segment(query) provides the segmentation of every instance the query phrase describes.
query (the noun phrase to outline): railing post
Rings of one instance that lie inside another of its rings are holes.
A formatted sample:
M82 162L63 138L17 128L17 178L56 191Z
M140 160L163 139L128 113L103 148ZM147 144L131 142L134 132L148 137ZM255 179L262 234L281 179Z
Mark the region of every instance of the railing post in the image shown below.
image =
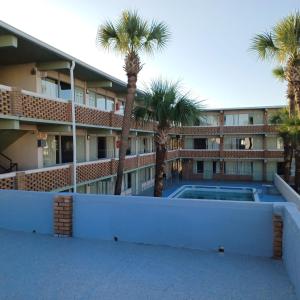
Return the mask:
M26 190L26 181L25 172L17 172L16 175L16 189L19 190Z
M18 87L12 87L10 94L11 102L11 114L17 116L22 116L23 114L22 97L22 93L20 88Z

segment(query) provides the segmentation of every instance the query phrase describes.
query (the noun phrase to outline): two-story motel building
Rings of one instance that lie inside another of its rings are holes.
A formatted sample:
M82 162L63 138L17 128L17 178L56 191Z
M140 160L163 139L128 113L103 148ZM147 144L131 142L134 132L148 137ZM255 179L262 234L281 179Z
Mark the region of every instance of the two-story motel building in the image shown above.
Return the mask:
M119 143L123 116L126 87L125 83L54 48L0 21L0 189L19 189L45 191L63 191L72 189L73 157L71 87L71 62L76 62L74 70L77 162L76 171L79 192L90 193L112 193L118 162ZM204 179L271 181L275 172L282 173L283 146L274 126L269 124L270 115L281 107L251 107L250 108L205 110L198 126L174 128L170 132L166 172L167 178L180 174L182 179L193 180L206 180ZM153 186L155 156L153 139L156 122L132 122L123 183L123 192L127 194L137 194Z

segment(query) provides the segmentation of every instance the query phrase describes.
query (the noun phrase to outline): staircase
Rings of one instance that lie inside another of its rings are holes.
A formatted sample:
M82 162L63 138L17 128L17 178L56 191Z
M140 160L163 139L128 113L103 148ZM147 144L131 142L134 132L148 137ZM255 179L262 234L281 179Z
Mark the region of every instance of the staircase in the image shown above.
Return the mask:
M12 159L2 153L0 153L0 174L5 173L13 172L18 170L18 164L13 162Z

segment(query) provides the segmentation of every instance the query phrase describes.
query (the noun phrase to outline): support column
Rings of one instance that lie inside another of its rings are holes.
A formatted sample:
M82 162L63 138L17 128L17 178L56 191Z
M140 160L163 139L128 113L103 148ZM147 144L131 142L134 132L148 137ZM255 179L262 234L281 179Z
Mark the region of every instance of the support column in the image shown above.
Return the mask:
M262 178L263 176L263 181L267 181L267 160L263 160L263 175Z
M282 257L282 244L283 226L283 221L281 216L279 215L274 215L273 218L273 258L277 259L281 259Z
M16 189L19 190L26 190L26 181L25 172L17 172L16 175Z
M11 103L11 111L12 115L18 116L22 116L23 112L22 103L22 93L20 88L18 87L12 87L12 89L10 93Z
M54 197L54 235L58 237L71 237L72 235L72 227L73 219L72 221L73 213L73 199L71 195L58 195Z

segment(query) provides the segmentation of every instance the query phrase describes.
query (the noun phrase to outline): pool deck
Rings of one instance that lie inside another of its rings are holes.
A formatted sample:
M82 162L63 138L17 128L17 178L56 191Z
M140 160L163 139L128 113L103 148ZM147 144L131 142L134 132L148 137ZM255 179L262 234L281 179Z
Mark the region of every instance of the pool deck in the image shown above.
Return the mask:
M172 181L168 181L165 186L163 193L163 197L167 197L175 191L180 187L184 185L193 185L216 186L220 186L247 187L254 188L257 190L260 201L265 202L287 202L279 193L276 195L272 195L267 193L267 186L273 186L276 191L275 187L272 183L256 182L247 182L225 181L214 181L210 180L192 181L191 180L187 181L183 180L182 181L174 180ZM153 196L153 187L144 191L141 195Z
M0 229L0 299L130 299L206 299L234 299L253 300L258 299L287 300L296 299L295 293L284 268L282 261L265 258L236 255L225 253L207 252L167 247L151 246L127 243L77 239L73 238L56 238L51 236L17 232Z

